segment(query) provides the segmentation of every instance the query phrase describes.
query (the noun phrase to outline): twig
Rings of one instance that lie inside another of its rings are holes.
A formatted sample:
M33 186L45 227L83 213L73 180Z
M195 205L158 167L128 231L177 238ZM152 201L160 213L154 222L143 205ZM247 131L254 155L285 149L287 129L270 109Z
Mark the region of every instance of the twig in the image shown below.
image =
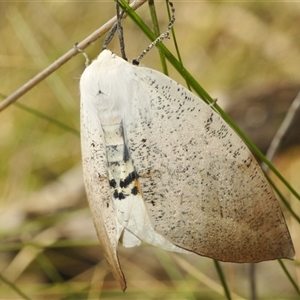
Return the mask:
M0 103L0 112L2 111L31 89L32 88L47 77L64 64L68 61L74 56L78 54L78 52L75 48L71 48L68 52L63 55L49 66L27 82L22 86L10 95ZM116 21L116 15L89 36L76 45L81 49L85 49L89 45L105 34L113 25ZM131 4L131 8L135 10L146 2L148 0L136 0Z
M269 147L267 152L266 157L269 161L271 161L278 150L283 138L287 132L291 125L293 121L300 106L300 91L295 98L286 115L285 118L280 127L276 133ZM268 171L269 167L264 162L262 165L262 169L266 172Z

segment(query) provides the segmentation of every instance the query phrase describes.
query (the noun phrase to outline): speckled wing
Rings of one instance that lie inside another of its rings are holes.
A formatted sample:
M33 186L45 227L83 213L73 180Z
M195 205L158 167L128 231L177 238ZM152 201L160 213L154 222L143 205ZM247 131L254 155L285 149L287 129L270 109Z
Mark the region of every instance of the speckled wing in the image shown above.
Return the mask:
M90 87L97 86L93 77L88 71L85 76L82 76L80 84L81 96L81 138L82 158L83 172L85 185L90 208L97 233L104 251L105 256L111 269L113 274L118 281L122 289L126 290L126 282L120 266L117 254L117 248L121 230L118 225L115 207L112 199L112 195L109 183L108 172L108 164L106 150L106 143L102 126L98 114L97 105L95 105L95 95L93 88L91 91Z
M126 143L140 184L142 195L155 230L175 245L195 253L222 261L237 262L256 262L281 258L294 258L294 251L291 239L279 205L263 173L248 148L224 120L206 104L182 86L159 72L145 68L132 66L138 84L131 85L132 100L132 116L124 115L124 131Z

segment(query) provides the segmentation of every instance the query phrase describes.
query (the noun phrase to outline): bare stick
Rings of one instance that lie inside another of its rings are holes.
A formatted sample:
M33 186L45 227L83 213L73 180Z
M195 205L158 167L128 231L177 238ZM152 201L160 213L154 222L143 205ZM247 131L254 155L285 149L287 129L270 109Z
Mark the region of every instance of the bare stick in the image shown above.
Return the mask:
M276 133L267 152L266 157L269 161L271 161L275 155L277 151L278 150L283 138L286 134L292 123L300 106L300 92L299 92L293 101L287 113L285 118L280 127ZM266 172L268 171L268 167L264 162L262 165L263 170Z
M73 48L63 55L49 66L39 73L10 95L0 103L0 112L2 111L31 89L32 88L47 77L64 64L68 61L74 56L78 54L78 50L73 47ZM115 16L94 32L89 36L79 43L78 42L77 47L81 49L85 49L89 45L105 34L113 25L117 20ZM146 2L148 0L136 0L131 4L131 8L135 10Z

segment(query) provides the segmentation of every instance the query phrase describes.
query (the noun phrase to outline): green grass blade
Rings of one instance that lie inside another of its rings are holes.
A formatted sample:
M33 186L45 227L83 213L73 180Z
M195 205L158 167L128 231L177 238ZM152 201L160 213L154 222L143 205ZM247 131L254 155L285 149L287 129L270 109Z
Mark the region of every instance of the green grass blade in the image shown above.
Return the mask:
M176 52L178 59L178 60L181 64L183 66L182 58L181 57L178 43L177 42L176 33L175 35L175 30L174 25L171 30L174 44ZM170 20L171 16L170 7L166 1L166 4L169 18ZM191 89L189 82L186 79L186 84L189 90Z
M149 0L148 3L151 17L154 30L154 34L155 34L157 38L160 34L160 31L159 24L157 16L155 7L154 0ZM159 53L162 69L164 74L168 75L168 71L165 57L163 51L159 49Z
M300 290L297 284L294 279L293 279L291 275L284 264L280 258L278 261L284 272L293 286L298 295L300 296Z
M0 275L0 280L1 280L6 284L19 295L22 299L31 300L31 298L30 298L25 294L12 282L7 279L1 274Z
M35 116L35 117L40 118L49 122L58 127L75 135L78 136L80 135L78 131L71 127L55 119L50 117L35 109L31 108L26 105L22 104L18 102L15 102L14 105L19 108ZM0 94L0 97L4 99L5 98L7 97L2 94Z
M270 178L268 178L269 181L272 187L275 191L277 195L281 200L283 204L284 204L287 209L298 223L300 224L300 216L297 215L297 214L292 208L289 202L288 201L279 190Z
M213 260L214 262L215 267L219 276L221 282L224 289L224 293L225 293L227 299L230 300L232 299L230 293L226 280L226 279L223 272L222 268L220 264L221 263L215 260Z
M30 113L36 117L40 118L49 122L56 126L77 136L79 136L79 132L76 130L63 123L40 112L36 110L18 102L15 102L14 105L21 109Z

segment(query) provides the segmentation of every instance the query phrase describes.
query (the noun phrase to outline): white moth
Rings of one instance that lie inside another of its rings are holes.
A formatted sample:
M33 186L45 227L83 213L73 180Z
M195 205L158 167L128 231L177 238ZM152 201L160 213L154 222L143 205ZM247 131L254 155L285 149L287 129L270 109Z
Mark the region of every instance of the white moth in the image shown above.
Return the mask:
M118 260L117 247L119 239L127 247L137 246L143 241L167 250L182 252L191 252L218 260L230 262L256 262L281 258L294 258L294 248L282 212L270 186L256 161L244 143L224 120L208 105L182 86L163 74L148 68L134 66L106 49L85 70L80 80L81 102L81 136L84 179L90 207L97 232L111 270L123 289L127 286Z

